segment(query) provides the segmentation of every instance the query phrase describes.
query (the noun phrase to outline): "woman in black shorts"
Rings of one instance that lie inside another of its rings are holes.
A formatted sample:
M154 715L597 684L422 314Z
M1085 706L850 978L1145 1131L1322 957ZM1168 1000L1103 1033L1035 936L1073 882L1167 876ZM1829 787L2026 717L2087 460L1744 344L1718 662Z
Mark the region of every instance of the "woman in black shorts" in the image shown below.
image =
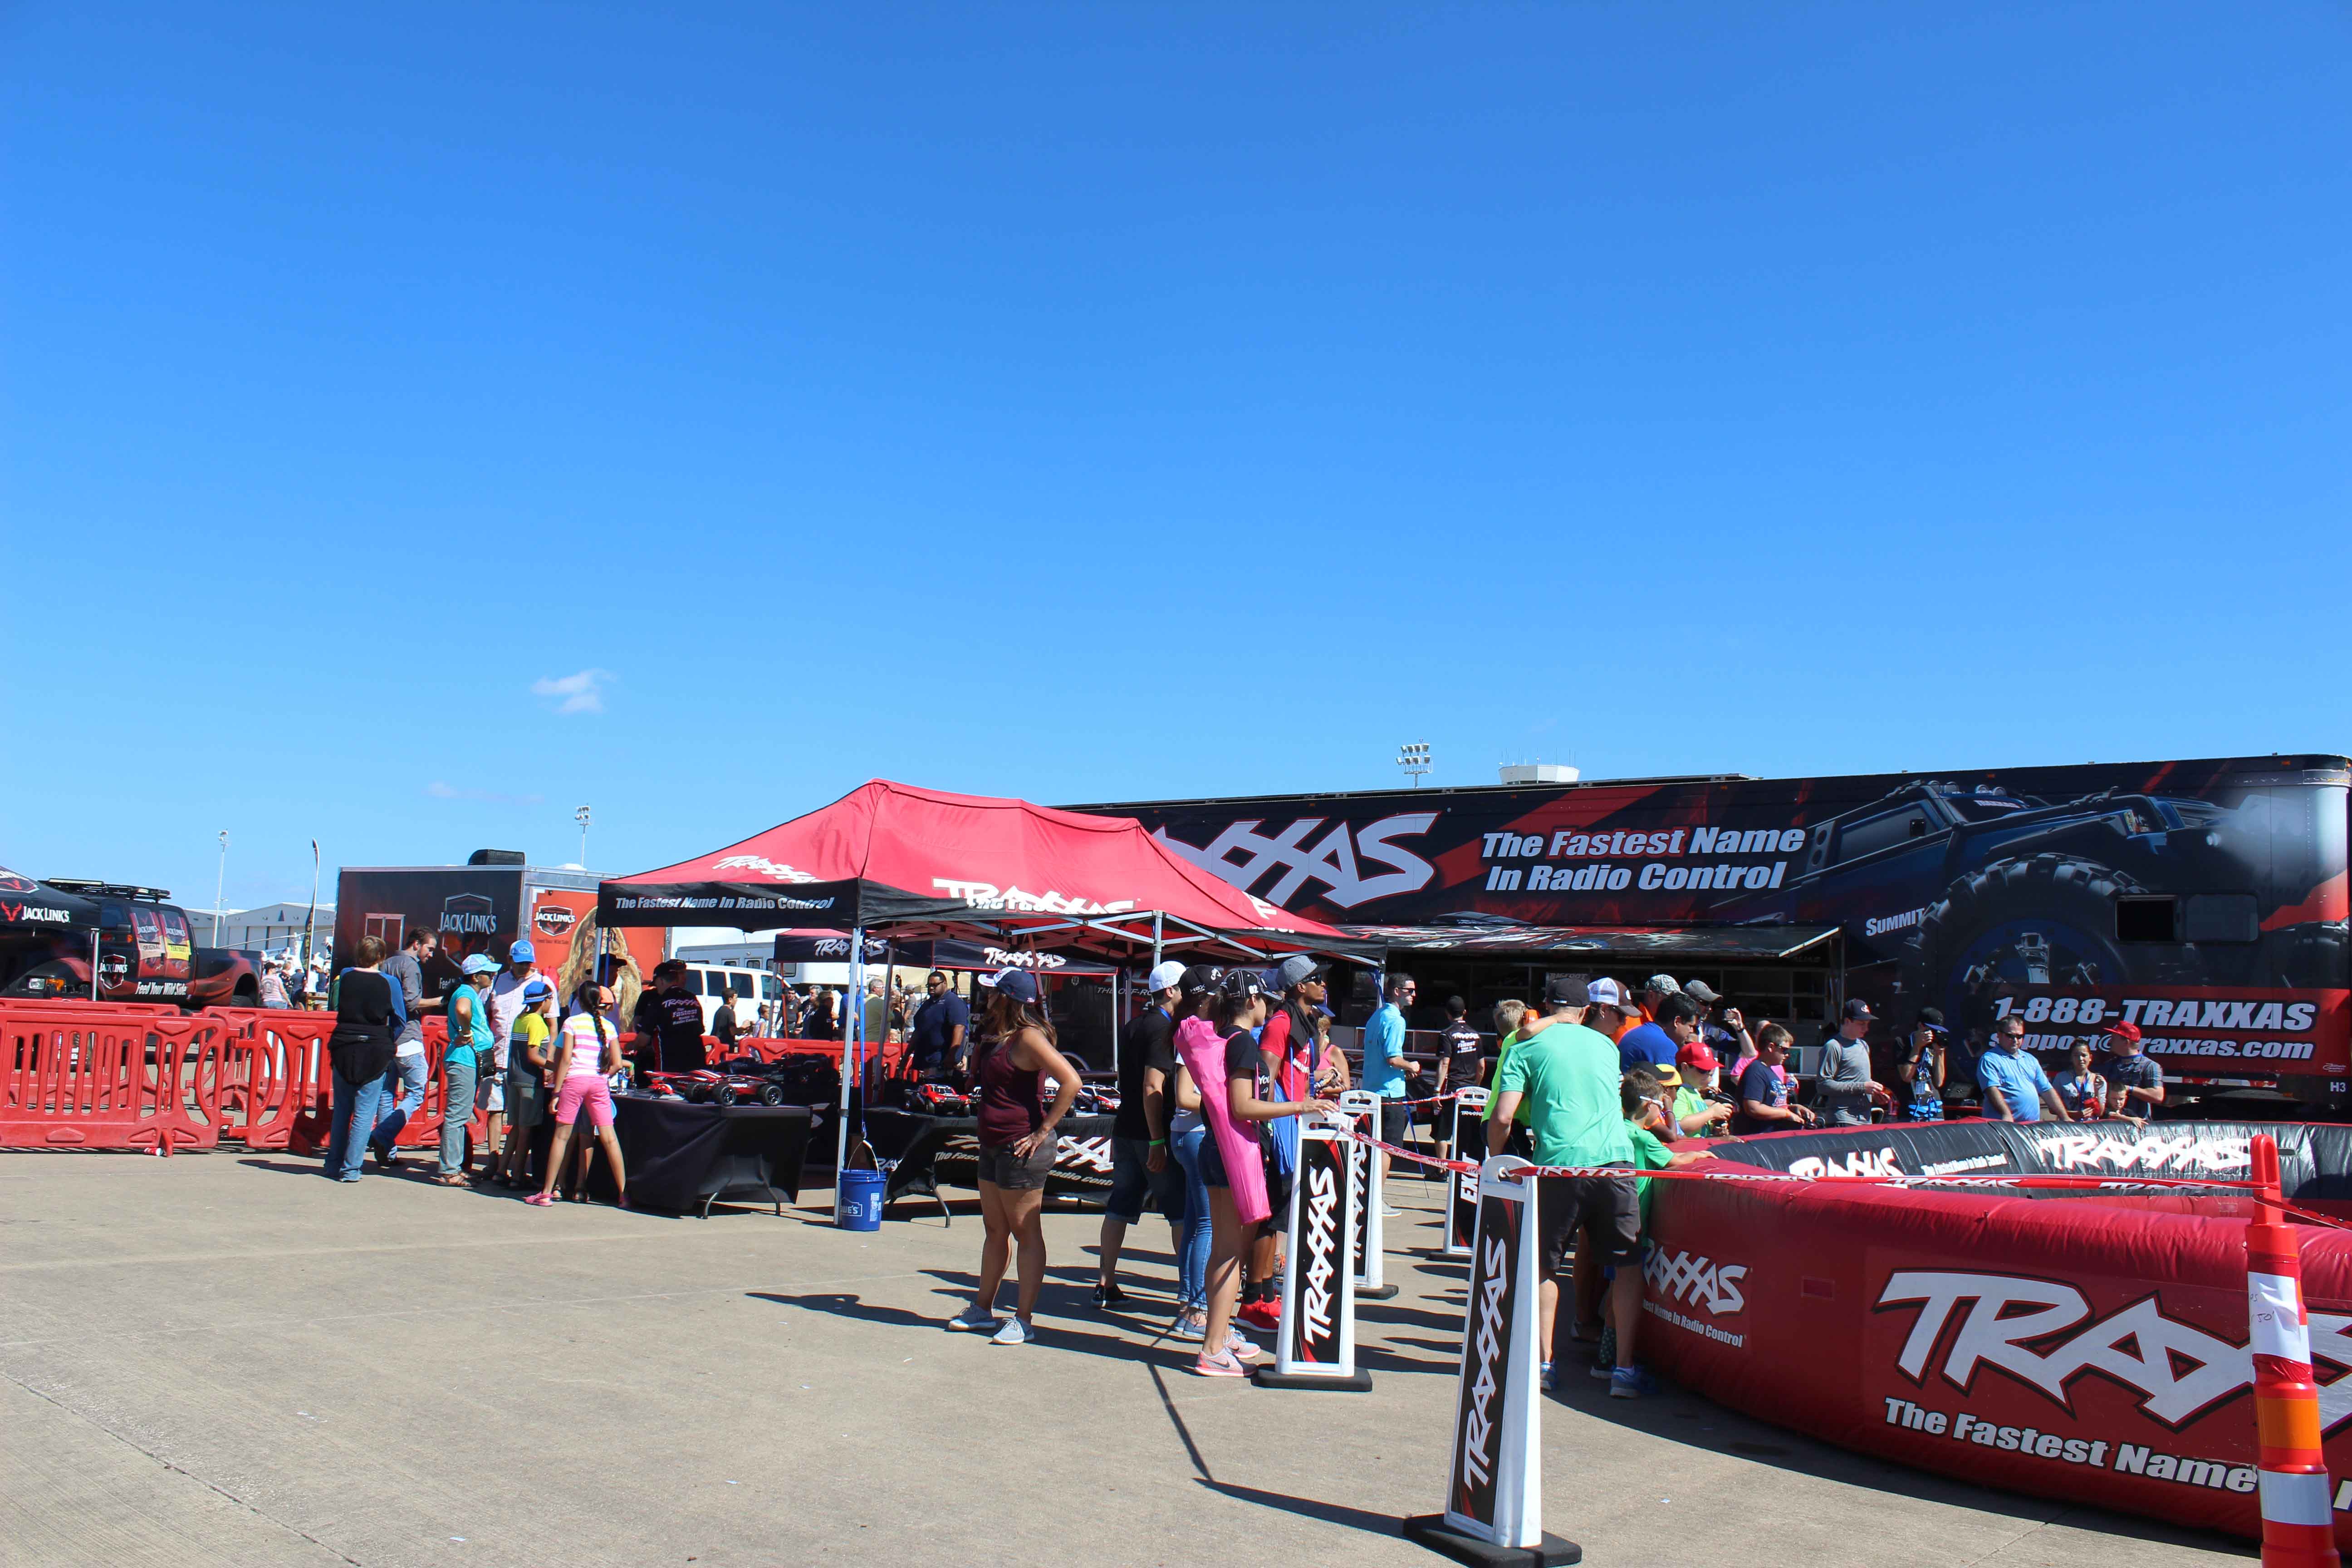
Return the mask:
M950 1330L992 1332L997 1344L1025 1344L1034 1339L1032 1315L1044 1279L1047 1257L1040 1215L1044 1189L1057 1152L1057 1127L1072 1108L1079 1076L1056 1048L1055 1030L1042 1011L1036 980L1025 973L1008 971L995 975L986 1017L989 1030L973 1067L979 1088L979 1175L984 1230L979 1284L973 1302L946 1324ZM999 1321L992 1309L1009 1258L1017 1242L1017 1314L1010 1321ZM1043 1099L1043 1079L1050 1074L1058 1090L1049 1108Z

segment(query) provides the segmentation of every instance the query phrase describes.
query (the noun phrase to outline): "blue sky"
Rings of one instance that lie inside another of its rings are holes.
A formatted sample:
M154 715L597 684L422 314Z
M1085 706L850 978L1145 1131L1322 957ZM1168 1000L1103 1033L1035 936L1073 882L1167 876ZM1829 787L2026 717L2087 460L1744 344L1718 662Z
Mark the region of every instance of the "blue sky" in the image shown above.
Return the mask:
M2352 748L2343 659L2352 326L2352 10L2316 2L2242 8L2165 5L849 7L16 5L0 16L1 489L11 598L0 865L160 881L208 906L224 826L233 905L300 891L314 835L328 866L450 861L484 844L572 859L574 805L594 805L592 862L634 870L742 836L877 776L1053 801L1386 785L1398 742L1428 739L1441 784L1490 782L1501 760L1572 760L1591 776L1710 770L1773 774Z

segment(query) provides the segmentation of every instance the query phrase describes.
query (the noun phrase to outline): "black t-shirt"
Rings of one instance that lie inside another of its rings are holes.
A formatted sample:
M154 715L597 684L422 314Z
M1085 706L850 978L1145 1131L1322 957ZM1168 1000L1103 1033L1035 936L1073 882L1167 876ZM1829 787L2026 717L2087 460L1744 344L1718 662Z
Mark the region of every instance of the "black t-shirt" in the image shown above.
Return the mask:
M1228 1082L1234 1078L1246 1076L1252 1079L1254 1093L1261 1100L1268 1098L1265 1061L1259 1039L1246 1028L1235 1030L1224 1039L1224 1063ZM1262 1147L1265 1142L1265 1123L1236 1119L1235 1122L1244 1135Z
M916 1011L911 1028L911 1048L918 1062L928 1067L944 1060L950 1052L953 1028L960 1025L965 1026L970 1038L970 1009L968 1004L951 990L936 996L927 997Z
M1484 1037L1466 1019L1456 1019L1448 1023L1442 1032L1447 1053L1447 1086L1449 1090L1477 1086L1484 1055Z
M1144 1112L1145 1076L1148 1069L1158 1068L1163 1077L1163 1091L1171 1102L1175 1066L1172 1048L1173 1021L1166 1011L1155 1005L1133 1020L1120 1041L1119 1090L1120 1101L1114 1126L1115 1137L1146 1141L1152 1136Z
M1766 1120L1751 1117L1744 1108L1749 1100L1772 1108L1786 1108L1788 1095L1786 1080L1760 1058L1751 1061L1740 1076L1738 1093L1740 1105L1734 1117L1731 1130L1735 1135L1791 1130L1798 1124L1785 1120Z
M2111 1088L2133 1088L2154 1089L2163 1087L2164 1077L2160 1065L2141 1052L2130 1057L2109 1056L2104 1063L2104 1075ZM2126 1097L2122 1108L2126 1114L2144 1117L2155 1115L2160 1108L2148 1101Z

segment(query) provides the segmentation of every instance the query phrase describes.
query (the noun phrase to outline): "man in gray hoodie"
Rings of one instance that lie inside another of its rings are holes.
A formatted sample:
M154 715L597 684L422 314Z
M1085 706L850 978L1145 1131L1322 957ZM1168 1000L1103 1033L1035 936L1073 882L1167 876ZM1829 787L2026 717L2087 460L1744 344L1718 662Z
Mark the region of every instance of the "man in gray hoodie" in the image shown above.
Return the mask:
M1839 1030L1824 1041L1817 1082L1818 1098L1825 1123L1833 1126L1866 1125L1871 1121L1872 1097L1885 1093L1881 1085L1872 1079L1870 1053L1865 1037L1874 1015L1867 1003L1858 998L1845 1003Z

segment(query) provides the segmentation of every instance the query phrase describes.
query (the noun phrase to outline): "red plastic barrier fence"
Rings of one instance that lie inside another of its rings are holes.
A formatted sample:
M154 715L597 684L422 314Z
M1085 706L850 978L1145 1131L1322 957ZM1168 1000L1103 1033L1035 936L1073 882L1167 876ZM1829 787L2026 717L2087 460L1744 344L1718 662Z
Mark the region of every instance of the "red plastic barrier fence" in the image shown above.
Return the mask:
M295 1148L297 1127L303 1129L305 1144L331 1116L331 1068L325 1047L336 1023L333 1014L295 1009L218 1009L199 1016L217 1020L224 1032L222 1113L226 1131L250 1149L271 1150Z
M168 1153L175 1147L208 1146L218 1138L216 1035L189 1019L151 1008L43 1003L0 1006L0 1146L142 1150Z

